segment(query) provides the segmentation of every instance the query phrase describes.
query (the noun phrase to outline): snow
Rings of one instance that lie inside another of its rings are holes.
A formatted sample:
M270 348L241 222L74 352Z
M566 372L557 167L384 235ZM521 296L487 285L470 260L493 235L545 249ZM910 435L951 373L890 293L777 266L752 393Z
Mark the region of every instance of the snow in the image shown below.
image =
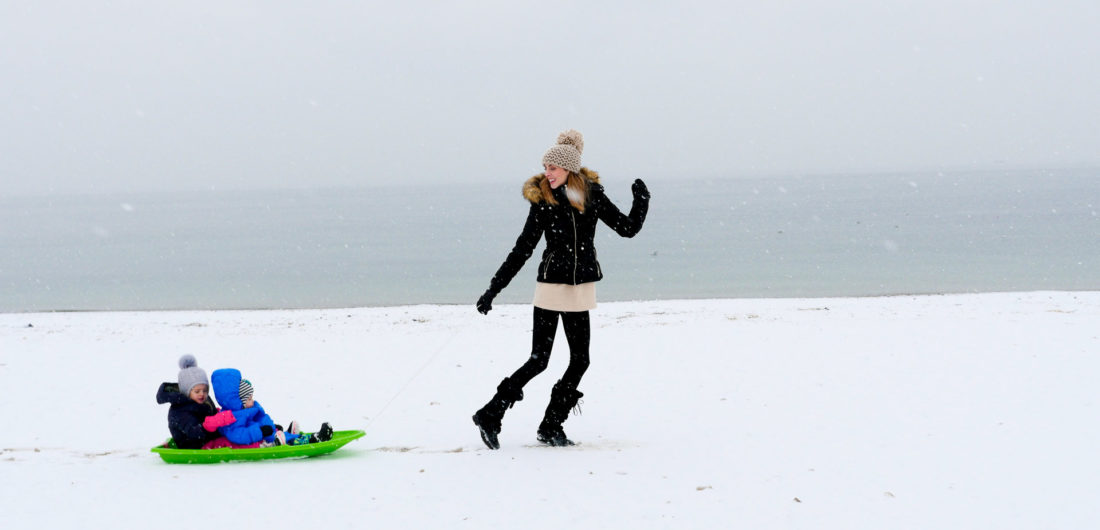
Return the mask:
M700 300L605 303L593 312L592 364L583 383L583 415L570 417L564 428L581 446L561 449L534 446L534 432L553 384L569 359L561 330L549 370L526 387L526 397L505 417L501 451L485 450L469 417L490 396L497 382L525 361L530 345L530 306L505 304L484 317L468 306L420 306L334 310L0 314L0 375L5 396L0 404L0 524L7 529L40 528L259 527L306 524L320 528L891 528L1091 528L1100 523L1095 488L1100 469L1095 380L1100 364L1100 292L1033 292L872 298ZM238 367L255 385L256 397L279 423L298 419L307 428L328 420L338 429L365 428L367 436L328 456L302 460L206 465L166 465L148 449L167 437L166 407L154 403L158 383L176 378L177 358L191 352L208 373L219 367Z

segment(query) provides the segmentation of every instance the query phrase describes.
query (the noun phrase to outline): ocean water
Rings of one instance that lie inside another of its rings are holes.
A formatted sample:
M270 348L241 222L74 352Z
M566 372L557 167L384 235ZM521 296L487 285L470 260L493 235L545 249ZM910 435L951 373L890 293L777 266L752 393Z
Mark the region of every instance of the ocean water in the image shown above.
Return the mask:
M264 191L213 191L174 193L59 195L0 197L0 313L25 311L356 307L430 303L473 304L517 238L527 212L519 178L496 184ZM647 180L653 196L646 228L633 239L621 239L605 226L598 229L596 241L605 278L598 286L599 300L704 298L864 296L897 294L1100 289L1100 170L1036 171ZM497 302L529 302L533 290L537 253ZM631 179L604 178L609 195L624 211L629 209Z

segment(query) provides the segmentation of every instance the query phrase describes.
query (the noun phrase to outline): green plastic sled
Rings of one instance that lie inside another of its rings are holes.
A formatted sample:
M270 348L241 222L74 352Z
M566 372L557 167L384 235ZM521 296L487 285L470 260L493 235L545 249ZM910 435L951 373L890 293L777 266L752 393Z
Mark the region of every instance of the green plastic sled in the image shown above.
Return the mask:
M200 449L177 449L172 439L161 445L151 449L152 453L157 453L166 463L191 464L202 464L232 461L250 461L298 457L302 458L332 453L348 443L364 436L365 432L361 430L349 430L345 431L335 431L329 441L303 445L289 446L288 445L246 449L224 448L204 450Z

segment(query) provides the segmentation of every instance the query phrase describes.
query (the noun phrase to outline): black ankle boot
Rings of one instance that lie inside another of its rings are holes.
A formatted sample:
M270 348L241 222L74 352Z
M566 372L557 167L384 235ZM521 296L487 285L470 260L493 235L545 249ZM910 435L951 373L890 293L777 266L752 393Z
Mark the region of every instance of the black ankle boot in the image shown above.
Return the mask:
M567 387L559 380L554 386L551 394L551 398L537 432L538 441L555 447L575 445L573 441L569 440L564 431L562 425L567 418L570 410L576 407L583 394L575 389Z
M512 407L514 403L523 399L522 388L517 386L511 379L506 378L498 385L496 393L490 401L473 415L473 423L478 426L482 440L491 449L499 449L498 436L501 430L501 422L506 410Z

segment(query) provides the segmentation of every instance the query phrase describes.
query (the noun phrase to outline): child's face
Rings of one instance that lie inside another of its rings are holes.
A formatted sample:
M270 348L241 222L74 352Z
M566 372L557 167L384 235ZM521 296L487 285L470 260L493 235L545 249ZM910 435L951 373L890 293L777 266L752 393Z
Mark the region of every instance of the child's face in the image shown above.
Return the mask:
M250 396L244 400L242 400L242 404L244 408L250 408L253 406L254 400L252 396Z
M196 402L201 404L205 402L208 394L208 386L205 384L200 384L192 387L189 394L189 398Z

